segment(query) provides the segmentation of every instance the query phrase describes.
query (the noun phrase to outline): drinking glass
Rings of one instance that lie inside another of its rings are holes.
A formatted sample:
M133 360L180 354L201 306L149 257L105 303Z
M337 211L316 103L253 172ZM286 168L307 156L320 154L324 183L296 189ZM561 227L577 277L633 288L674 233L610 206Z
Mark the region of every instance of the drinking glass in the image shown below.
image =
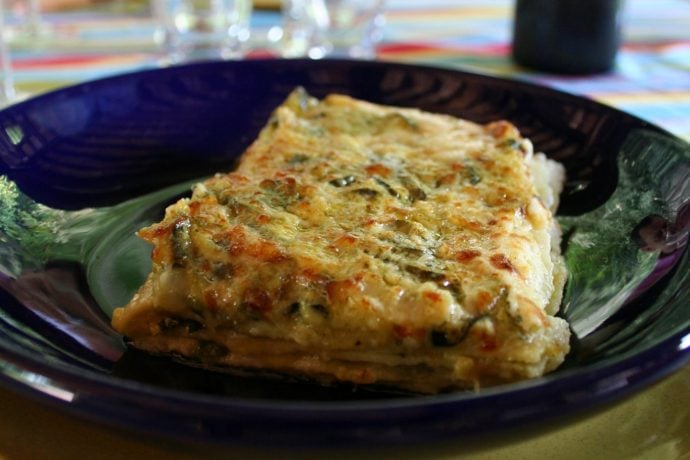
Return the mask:
M10 103L15 98L15 94L12 70L11 65L9 51L5 37L5 31L4 4L3 0L0 0L0 106L4 106Z
M45 29L45 25L42 20L41 13L40 0L26 0L26 25L30 34L35 35L40 35Z
M252 9L252 0L153 0L153 10L158 20L162 34L161 41L168 60L172 63L198 59L227 59L240 57L244 54L250 32L249 25Z
M26 42L30 45L38 39L47 39L51 34L51 29L47 23L43 20L40 0L13 0L8 3L6 1L6 6L16 17L16 24L11 32L14 40Z
M281 51L284 57L308 56L312 58L333 57L345 57L371 59L376 57L376 47L382 38L384 25L384 0L282 0L283 30Z

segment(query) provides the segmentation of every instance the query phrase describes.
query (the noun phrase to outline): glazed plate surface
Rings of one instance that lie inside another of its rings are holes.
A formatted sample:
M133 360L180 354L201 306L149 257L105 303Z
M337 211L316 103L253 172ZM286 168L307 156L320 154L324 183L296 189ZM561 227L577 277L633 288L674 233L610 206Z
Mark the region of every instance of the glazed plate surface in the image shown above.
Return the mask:
M198 441L283 446L385 445L505 433L516 427L542 429L542 422L566 421L641 390L684 365L690 358L690 263L686 244L690 213L690 146L656 126L598 103L537 86L451 70L379 62L260 60L235 62L209 62L127 74L58 90L1 110L0 114L0 383L88 419L139 432ZM112 309L127 302L149 271L149 248L132 235L138 228L161 217L165 205L188 192L190 182L230 168L266 122L271 111L298 85L319 98L335 91L374 102L451 114L483 123L507 118L541 151L565 164L569 175L558 216L566 234L564 244L571 275L561 313L573 324L573 350L562 368L542 378L478 391L429 396L413 396L346 387L322 388L307 383L213 374L129 350L108 322Z

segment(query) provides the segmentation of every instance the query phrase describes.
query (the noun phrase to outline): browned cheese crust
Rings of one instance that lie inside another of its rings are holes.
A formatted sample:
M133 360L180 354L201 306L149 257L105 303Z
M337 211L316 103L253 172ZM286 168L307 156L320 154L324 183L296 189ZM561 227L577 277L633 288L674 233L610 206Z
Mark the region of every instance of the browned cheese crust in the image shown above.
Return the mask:
M540 376L556 368L568 353L569 331L565 321L556 317L566 272L559 251L560 235L553 214L563 180L563 167L533 150L512 124L500 121L483 126L449 116L369 103L336 94L319 101L297 89L274 113L254 144L245 152L236 171L218 175L194 187L192 196L169 207L163 220L138 233L153 246L151 275L128 305L115 311L112 324L137 347L155 353L171 353L208 366L224 366L307 376L323 382L344 381L359 384L382 384L425 393L482 386Z

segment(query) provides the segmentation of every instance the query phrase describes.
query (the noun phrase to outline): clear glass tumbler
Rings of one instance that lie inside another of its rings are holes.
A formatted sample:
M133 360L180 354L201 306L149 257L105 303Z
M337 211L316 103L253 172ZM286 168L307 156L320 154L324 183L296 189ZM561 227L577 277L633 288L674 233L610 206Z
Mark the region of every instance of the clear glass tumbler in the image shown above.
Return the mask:
M378 44L382 39L385 22L384 14L385 0L282 0L283 32L281 51L284 57L292 57L307 56L312 58L333 57L344 57L370 59L376 58Z
M228 59L240 57L245 53L250 34L250 20L252 9L252 0L152 0L154 13L160 23L161 41L168 60L172 63L200 59Z
M14 24L9 34L14 42L29 48L37 45L39 41L44 41L52 39L53 32L50 26L45 22L43 18L40 0L9 0L5 2L5 6L10 13L14 16Z
M12 102L15 98L15 93L12 69L9 50L6 39L5 28L5 16L4 18L5 6L3 0L0 0L0 84L0 106L4 106Z

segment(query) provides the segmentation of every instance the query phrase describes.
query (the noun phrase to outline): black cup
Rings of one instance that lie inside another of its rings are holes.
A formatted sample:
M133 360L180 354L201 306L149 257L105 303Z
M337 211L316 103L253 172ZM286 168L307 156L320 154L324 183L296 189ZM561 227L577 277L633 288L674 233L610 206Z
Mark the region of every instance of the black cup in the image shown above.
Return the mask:
M613 66L620 43L620 0L516 0L513 34L513 55L516 62L527 67L555 73L577 74L598 73L610 70Z

